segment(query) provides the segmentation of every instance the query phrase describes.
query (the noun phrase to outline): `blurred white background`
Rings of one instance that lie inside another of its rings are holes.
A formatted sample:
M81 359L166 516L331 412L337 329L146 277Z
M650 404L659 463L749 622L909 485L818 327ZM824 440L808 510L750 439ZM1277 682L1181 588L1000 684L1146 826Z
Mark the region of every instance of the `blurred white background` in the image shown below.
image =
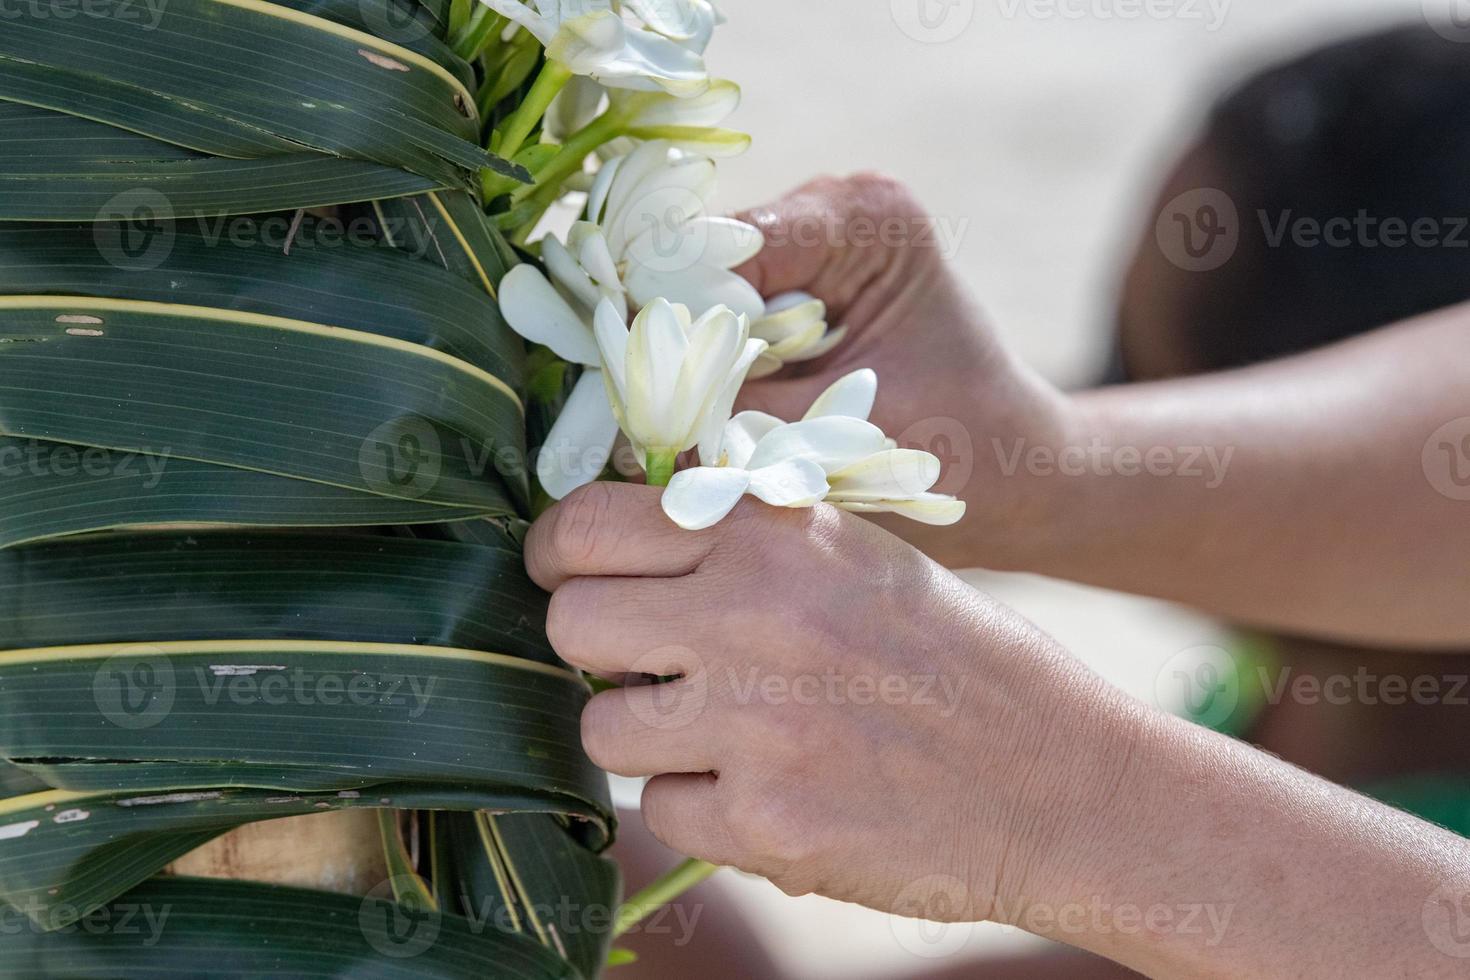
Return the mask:
M1001 334L1047 376L1067 385L1087 381L1102 366L1119 277L1160 179L1222 87L1283 56L1348 34L1434 15L1446 19L1458 0L725 0L729 21L710 56L715 72L741 81L746 101L732 124L756 136L753 150L722 168L722 204L733 208L758 204L818 173L878 169L904 180L960 238L954 260L980 297ZM934 929L820 899L790 900L765 883L729 875L723 887L753 917L789 976L824 980L899 977L1030 943L1023 935L993 927ZM1159 669L1172 655L1217 637L1213 625L1169 606L1036 579L976 573L972 580L1029 615L1111 679L1150 701Z

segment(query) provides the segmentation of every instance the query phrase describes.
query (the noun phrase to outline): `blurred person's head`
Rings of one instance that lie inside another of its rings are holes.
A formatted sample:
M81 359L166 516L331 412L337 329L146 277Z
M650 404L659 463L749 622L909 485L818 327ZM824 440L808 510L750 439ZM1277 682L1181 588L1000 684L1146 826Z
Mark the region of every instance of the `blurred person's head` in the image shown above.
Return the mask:
M1258 74L1231 92L1212 110L1203 134L1165 183L1127 278L1119 316L1121 375L1110 380L1143 380L1232 368L1314 348L1470 298L1470 45L1451 41L1422 25L1337 43ZM1228 199L1238 215L1236 249L1204 256L1225 263L1211 271L1191 271L1187 243L1199 250L1211 243L1210 230L1228 219L1223 207L1202 215L1198 209Z

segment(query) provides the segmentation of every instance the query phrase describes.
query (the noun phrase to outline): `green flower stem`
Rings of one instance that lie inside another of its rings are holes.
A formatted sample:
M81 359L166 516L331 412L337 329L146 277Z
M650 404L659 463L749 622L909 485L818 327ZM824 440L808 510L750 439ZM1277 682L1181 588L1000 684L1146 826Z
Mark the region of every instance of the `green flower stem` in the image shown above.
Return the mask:
M572 77L572 72L558 62L547 60L523 102L504 122L492 150L506 159L513 159L537 125L543 118L554 98Z
M507 19L484 5L477 5L464 29L454 40L452 45L456 55L467 61L473 61L481 54L491 38L498 34L505 26Z
M633 896L620 907L614 922L613 935L615 939L625 934L649 915L672 902L695 886L706 880L718 870L717 866L695 859L688 859Z
M651 486L664 487L668 485L674 473L678 456L677 452L655 451L649 451L646 457L645 466L647 477L647 485Z
M624 133L627 117L625 113L608 111L565 140L556 155L534 174L536 183L519 188L512 197L513 204L518 204L534 195L536 203L549 205L559 197L565 180L580 170L588 155Z

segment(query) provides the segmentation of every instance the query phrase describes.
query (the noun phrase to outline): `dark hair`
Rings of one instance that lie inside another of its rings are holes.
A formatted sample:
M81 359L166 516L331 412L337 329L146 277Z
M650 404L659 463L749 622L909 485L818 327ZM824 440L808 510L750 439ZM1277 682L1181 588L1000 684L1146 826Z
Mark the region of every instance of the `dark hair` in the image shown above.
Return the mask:
M1428 27L1416 25L1337 43L1256 75L1227 95L1213 110L1200 148L1215 182L1238 206L1241 236L1235 256L1215 272L1185 273L1190 315L1175 326L1200 370L1220 370L1303 351L1470 298L1470 44L1449 40ZM1432 222L1437 244L1408 240L1398 248L1383 244L1380 228L1363 237L1354 230L1347 246L1303 246L1291 237L1271 242L1283 219L1360 219Z

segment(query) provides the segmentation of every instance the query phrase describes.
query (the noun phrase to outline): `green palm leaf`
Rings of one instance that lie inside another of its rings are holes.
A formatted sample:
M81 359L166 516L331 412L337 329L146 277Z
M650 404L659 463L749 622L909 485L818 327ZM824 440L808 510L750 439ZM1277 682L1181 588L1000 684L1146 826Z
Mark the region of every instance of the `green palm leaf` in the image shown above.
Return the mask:
M84 17L58 17L69 0L39 0L0 31L0 897L30 923L0 946L0 977L200 976L593 978L602 969L620 880L602 852L614 831L605 778L580 750L578 717L591 692L553 653L543 633L547 599L524 574L518 542L529 513L526 350L500 317L495 290L517 258L478 199L484 171L528 181L525 170L490 153L478 106L497 81L455 55L447 40L468 12L446 0L174 0L139 19L124 16L123 0L98 0ZM396 884L364 899L255 884L156 877L184 853L247 823L355 808L414 814L382 820ZM156 933L82 925L165 908Z

